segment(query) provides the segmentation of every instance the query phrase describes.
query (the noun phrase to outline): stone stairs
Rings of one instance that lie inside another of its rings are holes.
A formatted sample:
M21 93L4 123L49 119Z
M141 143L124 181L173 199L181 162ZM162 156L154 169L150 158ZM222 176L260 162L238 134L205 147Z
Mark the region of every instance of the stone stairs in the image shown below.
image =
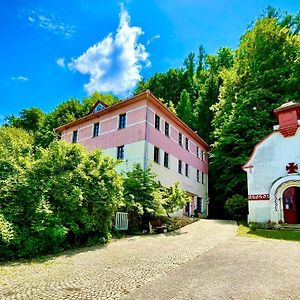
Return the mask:
M282 224L281 228L279 229L284 230L290 230L299 231L300 233L300 224Z

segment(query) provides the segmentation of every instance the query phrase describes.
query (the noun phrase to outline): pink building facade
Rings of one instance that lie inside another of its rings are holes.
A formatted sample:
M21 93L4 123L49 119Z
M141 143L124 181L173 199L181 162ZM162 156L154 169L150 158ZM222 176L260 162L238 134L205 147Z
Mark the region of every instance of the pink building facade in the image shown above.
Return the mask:
M90 114L73 122L57 128L62 140L79 143L85 146L88 150L101 149L106 154L122 160L118 170L130 170L135 163L139 163L145 168L150 167L157 175L157 179L165 186L170 186L179 181L180 187L190 193L191 201L186 208L175 213L175 215L192 215L196 208L206 217L208 202L208 145L193 131L175 115L164 106L154 95L148 91L108 107L98 102Z

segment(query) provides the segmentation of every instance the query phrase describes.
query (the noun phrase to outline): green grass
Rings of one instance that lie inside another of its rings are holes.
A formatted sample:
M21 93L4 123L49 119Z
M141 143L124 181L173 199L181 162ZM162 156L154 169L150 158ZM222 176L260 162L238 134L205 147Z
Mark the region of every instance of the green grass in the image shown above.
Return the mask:
M242 224L240 224L237 231L238 235L243 236L261 238L266 238L283 240L294 241L300 241L300 231L284 230L268 230L260 229L252 230L248 227Z

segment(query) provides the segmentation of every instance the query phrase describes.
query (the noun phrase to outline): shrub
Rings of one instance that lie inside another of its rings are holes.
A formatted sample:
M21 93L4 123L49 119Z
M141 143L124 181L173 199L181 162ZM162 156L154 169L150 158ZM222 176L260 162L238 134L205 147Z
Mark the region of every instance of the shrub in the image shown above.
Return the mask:
M90 244L109 240L113 216L118 207L123 201L122 177L115 170L118 161L104 155L99 151L87 152L81 145L55 141L46 149L38 150L34 158L30 152L24 153L12 161L9 156L2 156L0 162L1 183L0 190L0 241L2 240L0 251L0 256L8 258L21 257L30 257L45 253L56 252L69 247L82 244ZM17 152L13 148L21 146L17 144L10 150Z
M247 216L248 212L248 201L243 196L239 195L234 195L234 196L226 200L225 205L225 209L226 211L229 215L231 217L235 220L238 221L243 219Z

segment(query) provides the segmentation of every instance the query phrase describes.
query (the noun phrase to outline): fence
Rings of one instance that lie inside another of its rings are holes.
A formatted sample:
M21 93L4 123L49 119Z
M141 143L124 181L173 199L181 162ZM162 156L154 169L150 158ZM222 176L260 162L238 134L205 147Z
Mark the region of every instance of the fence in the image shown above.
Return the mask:
M128 228L128 213L121 212L117 212L116 215L115 224L115 228L118 230L127 230Z

